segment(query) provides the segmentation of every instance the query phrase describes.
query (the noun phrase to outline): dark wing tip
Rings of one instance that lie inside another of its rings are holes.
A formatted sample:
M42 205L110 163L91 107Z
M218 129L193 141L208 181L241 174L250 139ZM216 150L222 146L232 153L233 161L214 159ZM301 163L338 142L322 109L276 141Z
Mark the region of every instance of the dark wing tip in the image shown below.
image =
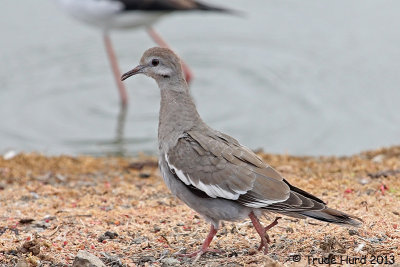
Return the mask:
M198 1L195 1L197 10L207 11L224 13L232 15L241 16L245 17L245 13L241 11L236 10L223 7L215 6L211 6Z
M326 205L326 203L322 200L315 196L305 191L290 184L289 185L288 181L285 179L282 180L289 186L290 190L300 194L301 195L305 197L309 198L322 204Z
M308 211L300 212L300 215L301 214L308 217L322 221L342 225L348 225L356 227L360 227L362 225L363 221L362 219L352 215L347 214L337 210L329 208L319 211Z

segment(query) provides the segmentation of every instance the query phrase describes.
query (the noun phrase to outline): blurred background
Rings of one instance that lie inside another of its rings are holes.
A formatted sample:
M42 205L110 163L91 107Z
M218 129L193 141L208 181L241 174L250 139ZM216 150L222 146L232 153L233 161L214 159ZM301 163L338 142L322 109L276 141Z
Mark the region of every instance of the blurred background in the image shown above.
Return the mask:
M361 151L400 143L400 15L400 0L338 0L334 1L260 0L209 0L204 2L243 11L246 16L196 13L175 13L164 17L153 26L186 62L194 73L191 89L201 115L209 125L234 137L252 149L262 148L265 152L301 155L347 155ZM129 94L129 106L124 119L120 112L120 101L104 48L100 30L83 24L70 17L51 0L3 0L0 11L0 154L13 149L18 152L38 151L47 154L134 155L140 152L155 154L157 150L157 135L159 100L159 90L153 80L142 76L125 81ZM123 32L113 31L111 35L122 73L136 66L143 52L154 44L143 29Z

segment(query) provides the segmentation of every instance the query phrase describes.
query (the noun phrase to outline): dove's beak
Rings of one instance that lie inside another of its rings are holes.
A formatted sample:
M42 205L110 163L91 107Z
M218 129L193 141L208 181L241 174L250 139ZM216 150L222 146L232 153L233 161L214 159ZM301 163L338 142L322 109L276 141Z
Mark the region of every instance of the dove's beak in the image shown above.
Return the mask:
M121 81L123 81L128 78L134 75L138 74L143 73L143 70L147 67L144 65L138 65L138 66L122 75L121 77Z

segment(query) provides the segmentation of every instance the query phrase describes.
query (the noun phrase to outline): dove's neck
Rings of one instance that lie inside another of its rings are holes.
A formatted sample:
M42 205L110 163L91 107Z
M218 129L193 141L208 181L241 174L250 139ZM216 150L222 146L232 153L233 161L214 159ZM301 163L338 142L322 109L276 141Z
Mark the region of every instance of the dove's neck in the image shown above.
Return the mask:
M158 131L159 147L161 152L165 152L170 147L175 145L177 140L181 137L183 133L197 127L203 123L198 113L193 100L189 92L188 86L185 80L181 80L176 82L172 81L168 83L158 83L161 90L161 98L159 120L159 127Z

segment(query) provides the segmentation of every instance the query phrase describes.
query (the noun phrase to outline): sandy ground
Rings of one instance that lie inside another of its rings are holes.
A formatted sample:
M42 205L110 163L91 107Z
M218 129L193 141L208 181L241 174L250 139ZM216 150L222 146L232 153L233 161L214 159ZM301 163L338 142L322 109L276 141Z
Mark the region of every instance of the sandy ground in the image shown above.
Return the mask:
M169 193L159 174L155 158L143 156L131 159L113 158L73 157L67 156L51 157L35 154L22 154L6 160L0 156L0 266L14 266L18 261L20 266L70 266L79 250L83 249L99 257L109 266L192 265L192 260L178 257L173 254L187 248L188 252L199 248L209 229L204 220ZM269 255L264 255L256 250L260 240L249 220L237 223L226 222L211 245L212 248L223 250L221 254L207 254L198 261L197 265L218 266L302 266L313 260L315 265L325 257L352 266L350 260L365 259L367 264L377 263L400 264L400 146L363 153L349 157L296 157L285 155L259 154L268 162L283 174L291 183L320 197L332 207L350 213L363 219L365 224L359 229L346 228L313 220L298 220L286 217L269 232L271 239ZM271 215L262 220L265 225L275 216Z

